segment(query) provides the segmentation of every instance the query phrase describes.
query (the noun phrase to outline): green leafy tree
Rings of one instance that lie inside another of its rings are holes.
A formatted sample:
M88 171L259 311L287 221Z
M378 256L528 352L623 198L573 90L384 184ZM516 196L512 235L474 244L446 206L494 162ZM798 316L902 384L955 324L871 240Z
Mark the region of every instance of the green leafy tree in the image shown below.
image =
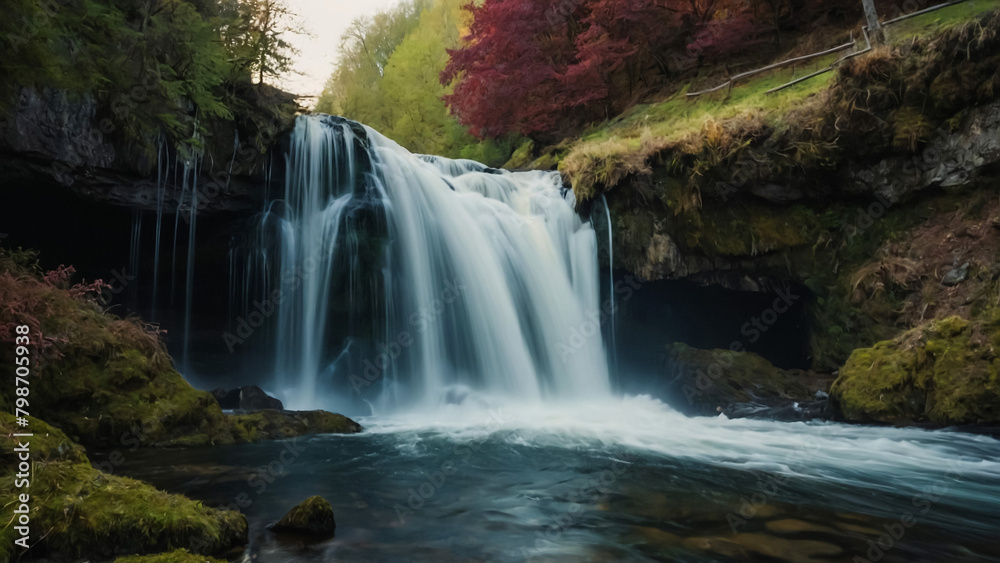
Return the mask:
M430 4L429 0L411 0L400 4L394 9L355 19L342 36L337 67L329 79L316 107L321 112L369 117L380 113L382 104L379 86L390 57L409 32L416 27L423 9Z
M502 164L510 154L511 143L507 140L478 141L451 116L443 100L451 88L440 83L440 74L449 60L448 50L459 46L468 15L463 6L468 0L436 0L432 2L403 3L396 10L356 21L343 37L339 63L316 107L316 111L339 114L367 124L414 152L472 159L495 165Z
M294 20L282 0L9 0L0 19L0 45L5 56L0 59L0 112L10 112L23 87L52 88L95 99L99 105L95 128L104 139L116 142L118 158L127 162L154 162L158 137L164 133L181 148L197 149L213 131L234 127L219 127L219 122L235 120L243 128L241 138L259 139L261 131L295 112L294 102L270 88L249 91L253 80L261 81L289 71L293 52L286 35L294 30ZM223 145L232 146L231 133Z

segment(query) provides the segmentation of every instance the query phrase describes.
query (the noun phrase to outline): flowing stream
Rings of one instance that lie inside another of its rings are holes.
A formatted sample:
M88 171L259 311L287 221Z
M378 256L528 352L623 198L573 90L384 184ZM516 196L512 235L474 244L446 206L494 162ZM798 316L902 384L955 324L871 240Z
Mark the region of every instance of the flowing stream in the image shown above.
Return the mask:
M279 442L170 452L141 451L126 455L124 472L211 504L243 510L252 526L249 556L260 562L377 561L546 561L777 561L810 562L1000 561L1000 461L1000 446L994 438L952 432L710 418L690 419L645 396L597 401L483 409L473 405L447 405L428 413L359 419L367 431L355 436L314 436ZM321 495L333 504L338 526L335 539L312 544L273 535L265 527L310 495Z

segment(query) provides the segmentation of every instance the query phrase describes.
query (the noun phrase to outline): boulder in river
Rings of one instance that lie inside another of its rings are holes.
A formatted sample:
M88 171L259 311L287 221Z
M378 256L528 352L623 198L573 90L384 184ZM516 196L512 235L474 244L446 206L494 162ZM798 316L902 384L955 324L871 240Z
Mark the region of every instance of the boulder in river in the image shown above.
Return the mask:
M1000 384L997 379L1000 368L1000 334L994 322L971 321L958 315L926 323L903 333L892 340L879 342L869 348L855 350L842 369L830 393L849 420L904 425L925 423L938 426L969 425L994 425L1000 422Z
M283 405L281 401L266 394L260 387L254 386L245 386L240 390L239 409L246 411L253 411L267 409L283 410Z
M269 526L271 530L277 533L283 533L305 535L321 538L334 536L336 525L332 507L329 502L319 496L314 496L307 499L287 513L281 520Z
M750 352L736 352L729 350L704 350L693 348L682 343L675 343L668 347L668 370L673 398L671 405L682 413L691 416L717 416L722 413L731 418L753 417L780 420L809 420L817 418L831 418L834 413L823 396L816 394L828 388L829 378L825 375L803 370L783 370L774 366L764 358Z
M239 409L240 393L240 389L227 390L223 388L213 390L211 393L218 402L221 408L225 410L234 410Z
M218 402L221 408L225 410L239 410L251 412L268 409L283 410L283 403L279 400L268 395L259 386L246 386L227 391L223 388L216 389L211 392L213 396Z

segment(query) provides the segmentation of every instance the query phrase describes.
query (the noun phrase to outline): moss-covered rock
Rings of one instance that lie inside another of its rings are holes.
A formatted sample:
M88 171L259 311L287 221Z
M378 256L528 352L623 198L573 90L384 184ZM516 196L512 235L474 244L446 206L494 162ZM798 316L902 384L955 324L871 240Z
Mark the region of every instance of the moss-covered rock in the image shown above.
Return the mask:
M134 318L122 319L105 312L96 298L101 286L69 287L70 268L43 275L10 259L0 260L0 301L11 305L0 311L0 329L11 330L13 326L28 325L30 329L31 387L31 412L58 427L85 446L116 447L126 442L147 445L161 444L185 435L200 434L206 443L231 443L233 439L230 425L212 396L191 387L174 368L156 328ZM12 366L11 347L2 347L0 359ZM6 403L12 401L13 385L0 387Z
M114 563L224 563L223 560L217 559L202 555L193 554L183 549L166 553L154 555L121 557L115 560Z
M796 401L809 401L826 385L820 377L798 370L783 370L775 367L765 359L753 353L727 350L701 350L679 343L668 346L668 364L672 373L667 374L673 382L675 408L690 415L715 416L734 405L750 403L772 407Z
M17 427L15 416L7 412L0 412L0 435L11 436L16 433L31 433L32 437L22 440L30 443L31 459L36 462L65 461L79 463L90 463L83 447L73 442L61 431L35 417L27 417L28 427ZM14 449L19 443L18 439L11 438L0 442L0 459L13 468L16 455Z
M39 556L47 554L65 558L110 558L120 555L156 553L183 548L206 554L220 553L245 545L248 529L246 520L239 512L210 509L182 496L169 494L136 480L105 474L92 467L80 446L72 443L66 435L42 421L32 418L27 429L35 435L27 439L31 453L30 490L31 552ZM0 503L8 507L24 489L15 487L14 443L5 440L1 451L5 469L0 479ZM0 530L0 555L11 555L15 535L13 527L9 525ZM0 431L9 434L16 430L14 416L8 413L0 413Z
M852 420L905 424L917 422L940 425L994 423L1000 421L1000 365L996 352L1000 344L1000 331L995 323L973 322L956 316L930 322L906 332L894 339L877 343L873 347L856 350L841 370L831 392L845 415Z
M308 535L318 537L329 537L334 534L336 526L333 510L329 502L319 496L314 496L307 499L287 513L283 518L269 527L273 531L277 533L286 533Z
M362 431L362 427L354 421L342 415L319 410L315 411L290 411L263 410L252 413L232 415L231 419L236 429L236 434L239 441L254 442L264 440L281 439L311 434L328 434L333 433L348 434Z

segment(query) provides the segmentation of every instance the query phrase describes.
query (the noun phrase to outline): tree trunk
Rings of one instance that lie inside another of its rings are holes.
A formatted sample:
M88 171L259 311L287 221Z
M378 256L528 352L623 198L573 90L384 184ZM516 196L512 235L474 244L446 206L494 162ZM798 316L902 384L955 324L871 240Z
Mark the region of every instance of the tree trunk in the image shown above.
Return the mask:
M868 26L868 36L873 47L884 43L884 35L873 0L862 0L864 10Z

